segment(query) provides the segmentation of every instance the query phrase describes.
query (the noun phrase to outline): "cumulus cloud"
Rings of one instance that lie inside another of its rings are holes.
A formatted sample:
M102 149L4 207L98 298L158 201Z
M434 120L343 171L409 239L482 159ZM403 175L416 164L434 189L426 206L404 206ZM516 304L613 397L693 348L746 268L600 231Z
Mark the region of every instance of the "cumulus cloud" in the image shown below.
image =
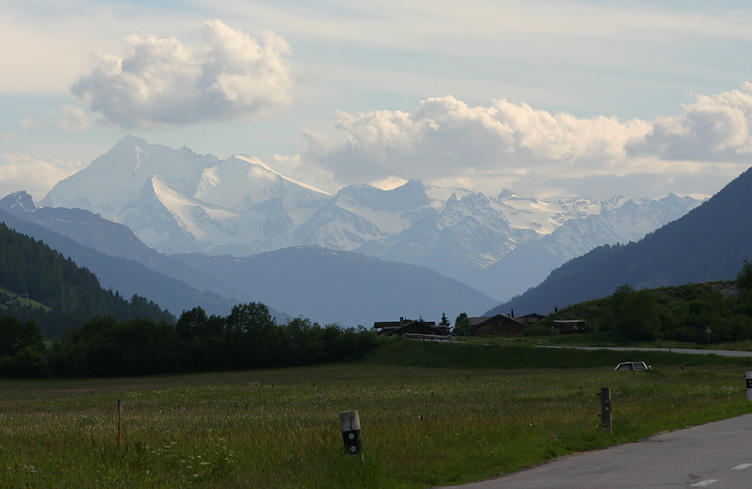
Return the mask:
M641 120L621 121L614 117L579 118L567 113L552 113L502 99L487 106L471 106L451 96L425 99L412 113L397 111L376 111L354 115L343 112L335 113L337 136L333 139L327 139L317 133L309 134L309 144L303 159L312 160L324 166L345 183L361 181L378 181L388 177L392 179L424 179L427 174L434 180L449 180L465 177L482 178L484 174L513 175L528 171L541 171L552 164L578 171L587 171L623 159L627 143L642 140L651 128L650 124Z
M72 92L89 103L92 110L99 112L115 123L126 128L150 127L163 124L183 125L208 120L226 120L266 114L290 103L294 89L288 59L289 47L284 39L272 33L266 33L256 39L217 20L206 21L200 42L189 46L174 38L144 37L133 35L127 38L123 56L100 54L93 61L93 66L73 84Z
M732 90L713 95L697 95L694 102L684 105L682 114L675 116L658 118L644 140L630 145L628 149L631 154L648 154L667 160L746 162L752 161L752 83L745 82L740 90Z
M660 117L652 121L601 116L585 117L536 109L527 104L500 99L483 106L472 106L451 96L424 99L414 111L381 110L357 114L334 112L334 131L327 135L318 131L306 130L307 148L294 161L291 173L316 179L318 186L334 192L341 185L367 182L381 186L388 182L418 179L438 185L458 186L487 192L509 187L530 195L583 194L589 187L591 196L633 187L637 194L656 196L670 192L682 192L678 182L695 194L712 194L752 162L752 83L745 83L742 88L711 95L699 95L682 107L678 115Z
M81 169L84 165L78 162L45 161L34 158L25 154L0 154L0 197L21 190L25 190L37 200L41 199L57 182Z

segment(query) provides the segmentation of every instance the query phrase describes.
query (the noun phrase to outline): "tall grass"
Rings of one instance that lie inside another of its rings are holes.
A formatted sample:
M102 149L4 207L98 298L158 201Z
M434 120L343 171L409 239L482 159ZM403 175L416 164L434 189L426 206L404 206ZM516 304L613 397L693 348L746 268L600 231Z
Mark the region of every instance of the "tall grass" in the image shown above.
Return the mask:
M414 363L440 363L439 358L453 355L449 345L393 344L361 364L134 379L14 381L0 381L0 488L103 488L420 488L475 480L512 471L564 454L639 439L652 433L750 412L744 393L744 364L720 361L686 367L653 361L657 369L647 373L613 373L613 359L601 359L598 352L583 352L594 356L577 368L498 368L520 353L498 351L482 344L445 363L455 365L468 355L477 359L472 368L388 365L388 356L409 347ZM341 410L359 410L364 444L364 462L344 454L337 416ZM599 430L599 391L602 386L611 386L614 405L614 434ZM124 446L117 447L117 399L124 400Z

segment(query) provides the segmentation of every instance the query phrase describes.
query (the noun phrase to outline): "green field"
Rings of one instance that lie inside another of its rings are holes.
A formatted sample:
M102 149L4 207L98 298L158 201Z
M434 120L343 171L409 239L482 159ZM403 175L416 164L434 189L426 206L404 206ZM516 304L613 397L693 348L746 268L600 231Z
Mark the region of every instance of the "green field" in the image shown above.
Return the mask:
M647 373L613 372L612 367L625 356L617 352L567 352L482 345L445 345L397 342L378 349L370 359L357 363L300 368L123 379L0 381L0 488L177 488L423 488L486 478L515 470L565 454L640 439L650 434L750 412L752 405L745 400L744 370L752 370L749 362L708 357L651 356L655 370ZM344 455L337 413L351 409L360 411L365 459ZM614 406L614 434L599 430L599 391L602 386L611 386ZM123 400L124 442L120 449L117 442L117 399ZM522 358L530 364L515 368Z

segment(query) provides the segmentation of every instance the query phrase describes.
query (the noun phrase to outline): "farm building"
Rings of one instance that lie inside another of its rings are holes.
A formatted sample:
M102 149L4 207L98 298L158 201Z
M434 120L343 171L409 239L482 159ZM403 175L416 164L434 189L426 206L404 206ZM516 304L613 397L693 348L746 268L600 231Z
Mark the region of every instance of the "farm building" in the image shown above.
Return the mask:
M422 321L422 319L412 320L401 317L399 321L375 322L373 328L378 331L378 335L386 336L401 335L409 333L411 334L446 335L450 334L448 328L441 326L437 326L435 322Z
M512 336L519 335L525 327L523 323L511 317L504 314L497 314L496 316L488 317L472 317L468 318L471 327L474 335L478 336L489 335L493 335Z

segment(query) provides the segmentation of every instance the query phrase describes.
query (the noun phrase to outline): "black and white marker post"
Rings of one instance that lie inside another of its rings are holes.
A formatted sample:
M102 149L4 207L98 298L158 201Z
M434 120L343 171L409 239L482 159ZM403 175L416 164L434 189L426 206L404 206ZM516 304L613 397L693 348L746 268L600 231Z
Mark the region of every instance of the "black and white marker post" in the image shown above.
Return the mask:
M360 422L358 412L354 410L352 411L344 411L339 414L341 428L344 445L346 453L353 455L360 455L362 461L363 459Z

